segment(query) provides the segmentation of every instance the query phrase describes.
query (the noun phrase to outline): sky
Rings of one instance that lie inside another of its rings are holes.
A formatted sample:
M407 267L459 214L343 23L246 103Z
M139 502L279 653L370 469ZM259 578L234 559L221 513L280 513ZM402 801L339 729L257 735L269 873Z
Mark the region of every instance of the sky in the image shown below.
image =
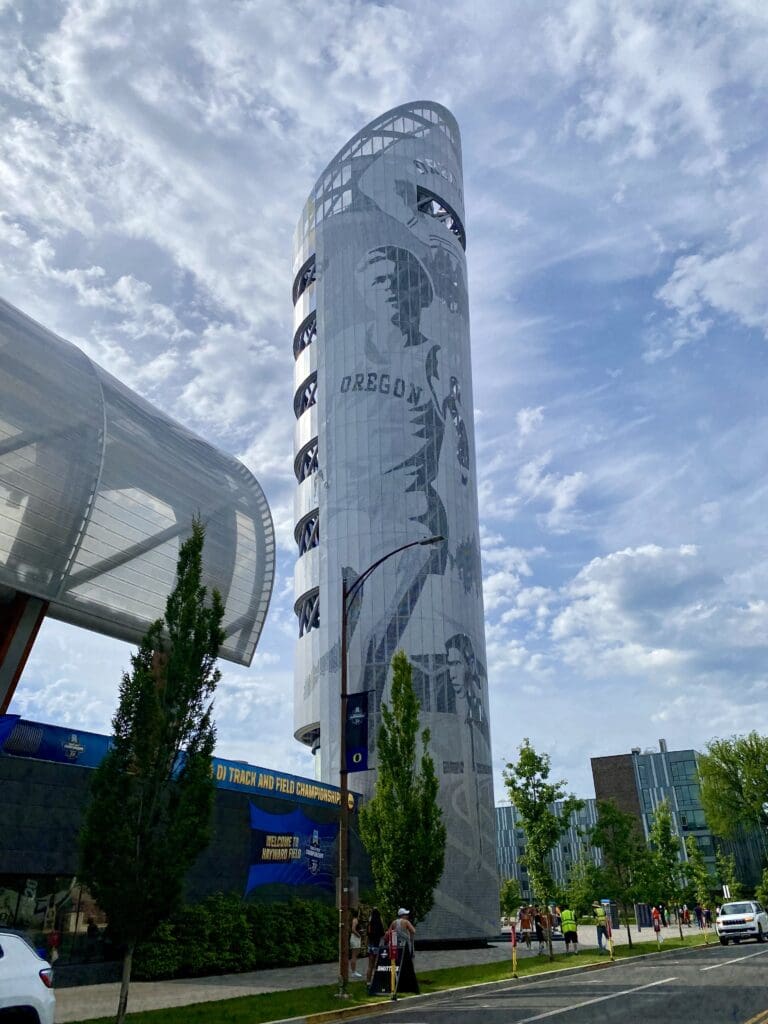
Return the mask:
M650 747L703 748L712 737L768 729L768 415L765 398L768 347L768 165L767 156L768 6L762 1L539 0L399 3L154 0L0 0L0 293L177 419L245 462L266 490L278 537L277 578L267 621L251 668L226 664L216 698L219 755L300 774L312 774L311 756L292 737L293 582L292 235L305 199L321 171L347 139L374 117L401 103L428 98L451 108L462 130L475 409L491 719L497 803L505 798L501 771L525 737L552 757L553 775L582 797L594 795L589 757ZM108 733L129 646L49 620L45 622L10 710L28 718Z

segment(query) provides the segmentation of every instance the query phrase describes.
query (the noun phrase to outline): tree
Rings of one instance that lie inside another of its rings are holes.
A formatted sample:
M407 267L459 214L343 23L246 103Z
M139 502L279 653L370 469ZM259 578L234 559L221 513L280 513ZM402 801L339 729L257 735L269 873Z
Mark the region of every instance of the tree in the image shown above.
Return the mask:
M712 877L705 862L700 848L694 836L688 836L685 841L686 850L688 855L687 875L693 887L696 900L702 909L709 906L714 879ZM705 930L705 940L708 941Z
M701 785L701 799L707 822L715 833L725 838L736 838L741 826L751 831L756 828L760 834L764 855L768 855L768 738L753 731L745 736L733 736L729 739L716 739L707 744L707 753L699 757L698 768Z
M743 894L743 886L737 874L734 854L727 855L718 849L715 855L717 868L720 879L722 885L728 886L731 900L738 900Z
M629 910L637 897L637 889L642 862L649 854L640 836L634 815L623 812L610 801L598 801L598 821L591 831L591 842L602 849L604 861L603 880L608 892L616 898L626 926L629 948L633 947L629 920Z
M564 832L568 829L572 813L584 806L583 801L565 793L566 780L550 782L551 760L548 754L538 755L527 737L519 748L519 757L517 762L507 764L504 779L512 802L518 811L526 837L526 851L521 861L527 868L533 892L540 903L548 904L554 894L555 884L550 870L549 855ZM547 932L550 961L554 959L550 928ZM555 801L563 800L560 816L554 809Z
M683 867L680 858L680 844L677 835L673 832L671 812L668 804L665 799L656 807L653 823L649 832L649 840L652 850L652 859L656 867L660 892L669 906L671 903L676 909L681 940L683 938L681 918L679 912L679 905L684 884Z
M110 930L124 949L122 980L116 1020L120 1024L125 1018L134 948L177 908L187 871L209 840L214 787L210 764L216 735L212 717L212 696L220 675L215 663L224 635L221 625L224 609L217 590L206 604L206 589L201 585L204 526L195 519L190 537L180 546L175 587L166 602L165 617L152 624L131 660L132 670L122 676L118 708L113 719L112 747L93 776L90 800L80 838L80 877L108 917Z
M586 852L582 851L578 858L572 865L569 874L564 896L568 906L573 910L577 917L584 916L588 911L592 903L604 890L601 879L601 872Z
M439 785L432 758L428 751L430 732L425 728L421 733L421 756L417 762L417 736L419 729L419 702L413 689L411 665L403 651L397 651L392 660L391 708L384 702L381 706L382 721L378 736L378 772L374 796L360 812L360 835L371 860L371 869L379 903L392 917L400 904L410 909L414 923L422 920L433 906L435 889L443 873L446 838L446 830L437 801Z
M515 918L522 901L521 887L517 878L508 878L501 882L500 891L500 906L501 916L506 917Z
M768 907L768 868L764 868L762 874L761 880L755 891L755 897L764 907Z

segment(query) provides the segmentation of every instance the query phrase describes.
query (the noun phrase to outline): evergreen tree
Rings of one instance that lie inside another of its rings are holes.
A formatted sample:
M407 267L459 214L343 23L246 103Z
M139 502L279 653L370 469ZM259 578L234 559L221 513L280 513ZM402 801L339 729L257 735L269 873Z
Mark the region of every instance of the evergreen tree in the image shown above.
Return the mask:
M399 905L407 906L415 923L422 920L433 906L435 889L443 873L446 831L437 799L439 785L432 758L428 751L430 732L425 728L421 733L421 757L417 751L420 706L413 687L411 666L404 652L398 650L392 660L391 708L384 702L381 706L382 721L378 736L378 770L374 796L360 812L360 834L371 861L371 868L379 904L388 915L393 916Z
M224 610L218 591L214 591L209 606L201 582L204 527L195 519L190 537L180 546L176 584L166 603L165 616L150 627L136 653L131 656L132 671L123 675L113 727L112 746L93 777L89 804L81 834L79 877L108 916L110 930L124 950L122 982L116 1020L120 1024L125 1018L134 949L138 942L150 936L178 905L187 871L209 840L214 790L210 764L216 735L212 717L212 696L220 675L215 663L224 635L221 626Z
M519 748L519 760L507 764L504 777L511 801L518 811L526 837L526 849L521 861L527 869L536 900L547 909L555 893L555 884L551 874L549 855L564 832L569 828L571 815L583 806L583 802L572 795L565 796L565 780L550 782L551 759L548 754L538 755L527 737ZM550 961L554 959L550 927L547 932ZM561 815L556 814L553 804L563 799Z
M604 861L602 877L608 893L616 899L626 927L629 947L633 947L629 920L629 910L637 896L637 888L641 862L649 855L640 835L636 820L633 815L623 812L610 801L598 801L598 822L591 831L591 842L602 849Z

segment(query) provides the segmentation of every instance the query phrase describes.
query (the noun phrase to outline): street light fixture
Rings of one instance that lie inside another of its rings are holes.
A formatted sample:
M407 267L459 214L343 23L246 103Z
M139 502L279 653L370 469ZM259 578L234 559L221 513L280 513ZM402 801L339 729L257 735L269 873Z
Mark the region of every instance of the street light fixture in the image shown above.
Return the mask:
M341 675L340 772L339 861L338 865L339 885L339 989L337 994L341 998L346 998L349 973L349 880L348 876L349 862L349 801L348 772L346 760L347 672L347 624L349 605L361 590L364 583L383 562L407 549L417 546L426 546L442 542L446 539L440 535L407 543L389 552L381 557L360 574L348 588L342 574L341 637L340 663Z

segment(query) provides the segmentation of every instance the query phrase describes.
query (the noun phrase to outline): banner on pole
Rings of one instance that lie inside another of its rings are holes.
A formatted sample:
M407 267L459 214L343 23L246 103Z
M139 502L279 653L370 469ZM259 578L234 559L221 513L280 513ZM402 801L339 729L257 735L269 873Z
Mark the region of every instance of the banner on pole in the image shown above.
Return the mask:
M347 695L346 708L346 768L349 773L368 770L368 691Z

